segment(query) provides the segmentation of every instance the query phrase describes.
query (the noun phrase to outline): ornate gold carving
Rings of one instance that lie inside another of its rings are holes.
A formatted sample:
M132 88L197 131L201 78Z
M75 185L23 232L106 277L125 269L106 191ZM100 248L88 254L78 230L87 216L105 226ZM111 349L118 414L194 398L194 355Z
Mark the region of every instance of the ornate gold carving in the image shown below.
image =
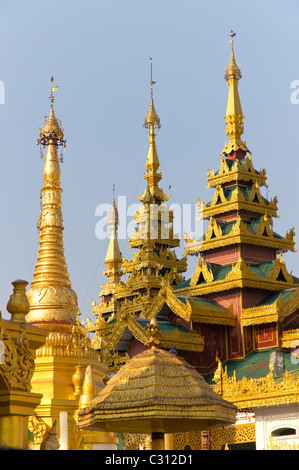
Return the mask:
M256 246L264 246L278 249L279 250L288 250L295 251L295 244L293 238L295 233L292 229L287 233L285 238L279 238L275 237L273 232L271 218L265 214L262 218L261 222L257 228L257 232L256 234L248 230L247 226L239 215L236 221L227 235L223 235L220 226L213 217L211 217L208 229L205 235L205 240L198 242L189 239L185 246L185 254L187 255L200 253L209 250L219 248L230 245L248 244Z
M209 205L206 205L204 201L198 200L199 210L199 218L207 218L222 214L231 211L235 211L246 210L269 215L277 216L277 204L278 200L276 196L268 202L266 202L260 193L259 185L257 181L255 181L250 192L249 197L245 197L238 184L233 191L229 200L225 196L224 191L221 185L217 184L214 196Z
M291 283L293 282L293 278L291 273L288 273L284 260L282 258L281 253L278 259L276 259L275 264L273 268L270 272L269 275L269 279L273 281L279 280L278 279L278 275L282 274L286 282Z
M217 224L216 220L212 217L211 216L208 229L205 234L205 241L207 241L211 239L212 237L216 237L217 238L222 236L222 231L221 227Z
M216 429L212 430L211 434L212 446L212 450L222 450L224 449L229 450L229 444L235 444L252 442L256 442L255 427L255 423L248 423L250 424L235 425L227 426L221 429Z
M258 182L262 186L267 186L266 181L266 170L264 169L257 172L253 167L251 155L249 155L243 159L242 163L237 159L230 168L227 163L227 159L223 156L221 158L221 162L219 171L215 175L214 171L209 170L207 175L208 179L208 184L207 188L215 187L218 184L224 184L230 182L250 181L254 181Z
M177 329L170 331L166 330L161 332L161 340L164 347L169 349L176 345L178 349L183 350L193 351L197 351L202 352L204 349L204 338L200 334L196 334L192 332L184 332Z
M29 348L29 344L24 322L20 324L19 334L16 340L14 341L5 327L5 325L0 312L0 340L2 343L4 351L3 356L4 360L0 362L0 373L7 387L12 390L20 390L28 392L31 390L31 379L33 375L35 367L34 358Z
M285 348L289 349L290 348L295 349L293 348L298 348L299 344L299 329L293 329L291 330L283 331L281 339L282 347ZM297 354L294 353L294 355L297 359Z
M245 377L238 381L234 372L233 377L228 377L227 372L227 367L224 371L220 362L214 376L214 381L216 385L214 387L215 392L221 394L222 398L234 404L240 409L247 409L256 406L266 406L297 402L299 398L299 379L286 372L283 377L283 380L276 384L273 373L273 365L270 361L270 371L265 378L253 379L248 379Z
M206 263L199 257L195 272L191 278L190 285L192 287L196 286L200 280L200 275L204 281L208 283L213 281L214 279L213 273L212 273L211 269L209 269Z
M92 346L90 340L87 335L87 331L83 326L79 324L79 320L77 320L77 324L73 326L71 332L52 332L50 331L45 343L42 347L37 350L37 357L65 357L88 358L97 359L98 354Z
M271 436L269 436L269 443L267 447L267 450L281 450L285 451L290 450L299 450L299 443L297 443L293 441L292 442L280 441L277 440Z
M43 421L39 419L34 415L35 416L30 416L28 420L28 429L33 433L34 437L34 442L35 446L37 446L41 444L44 440L48 433L50 429L50 427Z
M137 450L141 449L146 450L151 450L151 435L149 434L137 433L124 433L123 436L123 441L124 449L127 450Z
M197 304L194 298L191 295L190 299L190 303L192 310L192 321L195 322L213 324L225 325L234 326L237 324L237 319L234 314L232 306L228 308L225 308L220 305L210 305L205 302L202 306Z
M67 428L68 432L67 439L67 450L83 450L84 448L84 438L80 431L78 427L77 422L73 416L69 413L67 415Z
M192 432L176 433L175 432L173 441L174 443L174 449L172 450L184 450L188 449L195 450L202 450L202 433L203 432L200 431L196 432Z

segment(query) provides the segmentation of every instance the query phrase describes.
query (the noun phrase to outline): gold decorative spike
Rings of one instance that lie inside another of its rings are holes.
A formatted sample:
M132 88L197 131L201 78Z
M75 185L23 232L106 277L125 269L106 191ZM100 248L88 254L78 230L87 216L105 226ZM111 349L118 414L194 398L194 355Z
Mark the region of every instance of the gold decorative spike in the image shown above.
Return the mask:
M66 142L64 139L64 135L63 130L61 125L61 121L57 120L54 111L54 97L53 92L57 90L58 86L54 87L53 84L53 77L51 77L51 93L50 97L51 105L50 112L48 118L45 120L44 125L40 130L39 138L37 140L37 144L41 144L44 147L48 145L51 140L54 143L58 146L66 146Z
M151 79L150 83L151 89L151 102L149 110L147 115L144 121L144 127L150 129L152 125L153 127L157 129L161 128L160 119L156 111L154 106L153 95L153 85L157 83L156 82L152 80L152 58L150 58L151 68Z
M225 72L225 78L228 84L229 91L226 114L225 121L226 119L226 134L230 137L230 141L226 143L222 154L230 155L232 151L233 153L240 149L242 151L242 159L248 151L249 152L245 142L240 139L244 131L244 127L243 122L244 118L238 91L238 82L242 77L240 69L237 64L235 58L233 44L233 39L235 35L232 30L231 35L231 40L228 42L231 43L231 55L229 64Z
M44 183L41 193L41 211L38 224L39 232L39 252L31 287L27 294L30 305L30 311L26 318L29 323L39 324L39 326L46 325L47 329L55 329L57 324L70 325L75 324L78 310L76 293L72 290L64 254L63 235L63 221L61 207L60 166L58 156L58 146L65 145L64 135L60 123L56 119L53 106L54 99L53 92L58 88L53 86L53 78L51 78L51 105L49 117L40 133L37 143L47 147L43 173Z
M139 199L145 203L146 199L150 198L150 202L157 203L162 202L170 198L164 194L164 192L157 186L162 177L162 174L157 172L157 171L160 166L160 164L157 152L155 140L156 131L161 127L160 119L156 111L154 106L153 93L153 86L156 82L152 81L152 59L150 59L151 63L151 79L150 83L151 89L151 101L149 110L144 121L143 127L147 128L149 131L149 149L146 163L146 167L148 171L144 176L148 183L148 187L144 195Z
M108 221L110 228L110 241L108 251L105 260L106 265L108 270L103 272L108 278L110 283L114 283L119 282L120 278L122 274L121 268L122 264L122 256L120 251L117 237L118 223L118 212L117 207L115 201L115 197L114 193L115 187L113 184L113 198L112 205L109 216Z
M79 409L82 409L86 407L91 404L92 400L96 397L96 388L93 376L92 366L88 365L86 369L85 376L82 388L82 393L79 400Z

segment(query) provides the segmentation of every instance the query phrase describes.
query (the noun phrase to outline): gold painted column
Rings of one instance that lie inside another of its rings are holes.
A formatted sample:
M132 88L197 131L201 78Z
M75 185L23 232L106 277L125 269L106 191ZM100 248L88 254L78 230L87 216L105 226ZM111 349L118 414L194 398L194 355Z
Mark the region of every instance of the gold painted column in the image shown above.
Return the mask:
M11 316L11 320L3 320L0 312L0 342L1 346L0 375L0 446L19 449L28 449L28 417L33 414L35 409L40 402L43 395L31 392L31 380L34 370L35 350L44 344L47 335L46 331L27 324L25 320L25 316L29 310L29 304L25 292L27 281L18 280L13 282L14 290L7 305L7 309Z

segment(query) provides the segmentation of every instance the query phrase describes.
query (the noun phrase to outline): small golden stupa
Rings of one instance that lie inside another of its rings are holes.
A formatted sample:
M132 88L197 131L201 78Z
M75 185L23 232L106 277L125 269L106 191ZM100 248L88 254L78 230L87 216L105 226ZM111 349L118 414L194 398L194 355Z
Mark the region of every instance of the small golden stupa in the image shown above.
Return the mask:
M162 448L155 446L155 438L161 440L161 433L185 432L205 430L234 423L236 418L236 407L216 394L197 371L174 353L162 349L162 345L159 339L158 321L154 317L149 324L149 339L147 343L148 349L130 359L108 382L106 386L92 402L89 406L79 411L78 416L78 424L81 429L108 431L148 433L152 433L152 449Z

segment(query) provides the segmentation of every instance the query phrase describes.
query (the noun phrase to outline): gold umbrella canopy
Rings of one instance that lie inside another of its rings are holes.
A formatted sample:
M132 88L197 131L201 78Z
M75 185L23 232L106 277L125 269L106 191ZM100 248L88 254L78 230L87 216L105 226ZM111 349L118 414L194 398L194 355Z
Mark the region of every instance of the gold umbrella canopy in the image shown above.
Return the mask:
M101 431L140 433L162 433L185 432L205 430L234 423L236 418L236 407L219 397L196 370L175 354L161 349L161 344L157 338L157 323L154 318L149 326L150 338L147 344L149 349L133 357L109 380L106 386L92 402L89 406L79 411L78 416L78 424L80 428Z

